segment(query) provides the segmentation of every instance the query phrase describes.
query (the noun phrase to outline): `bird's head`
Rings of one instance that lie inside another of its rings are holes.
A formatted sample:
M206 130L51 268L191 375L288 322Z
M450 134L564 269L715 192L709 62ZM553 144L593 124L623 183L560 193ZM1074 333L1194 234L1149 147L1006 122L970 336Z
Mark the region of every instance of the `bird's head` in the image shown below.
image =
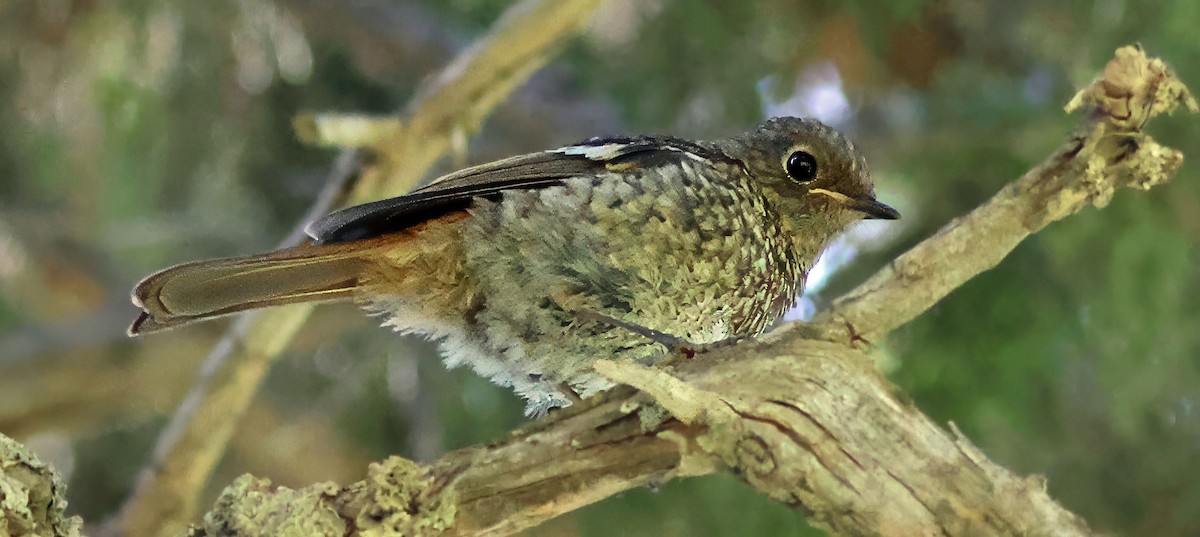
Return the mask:
M837 233L853 222L863 219L897 219L901 216L895 209L875 199L873 184L865 158L842 133L813 119L782 117L771 119L750 132L716 143L726 154L743 162L752 177L779 209L785 226L799 239L812 243L818 251Z

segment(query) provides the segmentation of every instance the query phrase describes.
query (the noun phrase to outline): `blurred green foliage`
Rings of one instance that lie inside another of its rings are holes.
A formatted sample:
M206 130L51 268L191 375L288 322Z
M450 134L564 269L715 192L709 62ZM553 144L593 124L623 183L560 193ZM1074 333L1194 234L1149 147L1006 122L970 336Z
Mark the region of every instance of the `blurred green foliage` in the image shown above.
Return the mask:
M116 386L123 395L7 401L0 395L0 431L20 431L71 476L71 506L94 521L113 511L221 325L190 329L191 340L174 333L133 345L123 342L126 291L137 278L170 262L259 251L273 245L292 228L325 180L332 153L299 146L289 128L293 114L311 110L384 112L402 107L420 80L480 33L511 3L505 0L357 2L243 0L84 2L50 0L0 5L0 382L0 393L66 369L147 367L141 360L180 360L175 399L138 398L147 385ZM656 0L611 2L592 30L523 91L551 99L516 97L469 147L468 160L545 148L521 143L623 131L712 136L741 130L760 120L767 106L804 93L818 77L845 98L851 112L840 124L866 148L882 195L905 213L900 233L868 245L813 298L820 304L863 279L891 257L974 206L1049 154L1076 122L1060 108L1124 44L1138 42L1173 65L1184 81L1200 88L1200 50L1194 38L1200 7L1192 0L1065 2L869 2ZM1200 252L1200 123L1192 116L1159 119L1151 131L1190 158L1173 182L1146 193L1120 192L1110 206L1053 225L880 345L892 377L922 410L942 422L953 421L991 457L1019 472L1045 474L1052 494L1101 529L1146 536L1200 534ZM464 371L444 371L429 344L401 342L346 306L322 309L272 374L257 405L280 429L246 430L217 474L210 494L240 472L262 473L283 484L356 479L367 462L395 452L419 458L500 437L523 421L517 399ZM813 535L799 514L758 496L730 477L712 477L630 492L531 532L535 535ZM429 33L390 32L380 13L393 13ZM317 457L295 437L329 443L337 456ZM303 419L305 434L284 437L278 430ZM780 110L811 111L802 99Z

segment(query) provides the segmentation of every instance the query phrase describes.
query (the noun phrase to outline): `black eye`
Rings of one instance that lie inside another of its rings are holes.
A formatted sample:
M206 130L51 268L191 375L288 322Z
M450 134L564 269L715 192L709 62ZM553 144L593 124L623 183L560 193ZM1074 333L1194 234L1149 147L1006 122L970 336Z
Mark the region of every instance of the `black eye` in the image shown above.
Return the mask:
M807 182L812 180L816 177L817 171L817 161L812 155L804 151L796 151L789 156L786 162L786 171L790 177L799 182Z

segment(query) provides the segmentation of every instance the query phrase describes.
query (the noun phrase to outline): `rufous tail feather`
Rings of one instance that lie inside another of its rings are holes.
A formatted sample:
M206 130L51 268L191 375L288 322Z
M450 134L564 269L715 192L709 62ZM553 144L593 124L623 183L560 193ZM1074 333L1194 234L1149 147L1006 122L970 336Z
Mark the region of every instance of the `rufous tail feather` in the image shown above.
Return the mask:
M132 301L144 310L127 331L132 336L174 328L186 324L257 308L295 303L344 299L352 296L364 263L363 256L374 249L360 242L323 245L306 245L280 250L263 255L192 262L165 269L144 279L134 289Z

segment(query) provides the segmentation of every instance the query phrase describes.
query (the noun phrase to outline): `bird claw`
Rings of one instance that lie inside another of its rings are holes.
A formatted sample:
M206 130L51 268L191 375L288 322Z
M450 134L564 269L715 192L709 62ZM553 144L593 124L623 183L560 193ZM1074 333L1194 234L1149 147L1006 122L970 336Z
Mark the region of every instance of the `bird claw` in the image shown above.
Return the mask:
M562 381L557 387L560 393L573 405L577 405L583 403L583 398L579 394L567 381Z
M709 343L701 344L670 334L619 319L594 311L578 311L577 315L584 319L606 324L632 332L664 346L668 351L681 354L685 359L690 359L698 354L702 354L719 348L731 346L739 342L744 338L735 336Z
M844 324L850 337L849 345L853 348L857 343L861 343L868 347L872 345L872 342L857 332L857 331L853 324L849 321L843 321Z

